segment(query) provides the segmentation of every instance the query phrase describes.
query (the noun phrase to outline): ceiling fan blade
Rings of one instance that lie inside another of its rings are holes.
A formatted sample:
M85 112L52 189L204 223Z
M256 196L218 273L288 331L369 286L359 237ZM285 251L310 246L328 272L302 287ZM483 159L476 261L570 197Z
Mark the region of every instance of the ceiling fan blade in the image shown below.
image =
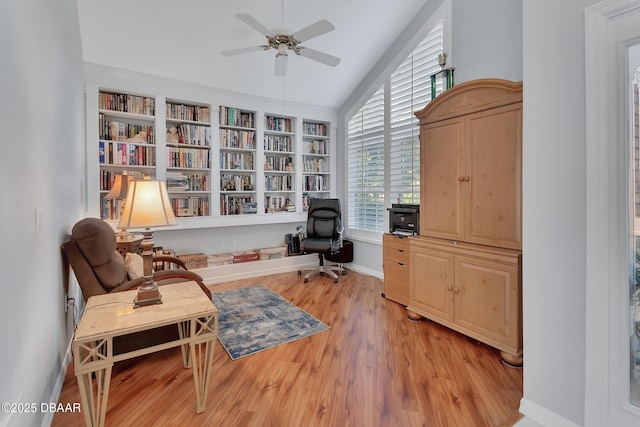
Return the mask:
M302 56L324 64L334 67L338 65L340 61L340 58L331 55L312 49L304 47L299 47L300 49L298 54Z
M264 50L263 47L259 46L252 46L254 47L249 47L224 51L220 52L224 56L233 56L246 53L262 50Z
M287 73L287 66L288 56L285 54L280 54L280 53L276 55L275 66L275 76L285 76Z
M295 32L292 35L297 41L302 42L334 30L336 28L329 21L325 20L321 20L317 22Z
M274 33L263 25L250 15L245 13L238 13L234 15L234 16L265 36L270 37L274 35Z

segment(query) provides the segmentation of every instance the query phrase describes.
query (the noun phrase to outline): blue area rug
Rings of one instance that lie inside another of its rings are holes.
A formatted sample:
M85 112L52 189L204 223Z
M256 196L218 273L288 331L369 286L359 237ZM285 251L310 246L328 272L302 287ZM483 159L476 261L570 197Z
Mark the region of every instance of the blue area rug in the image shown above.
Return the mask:
M212 300L219 312L219 329L218 338L232 360L236 359L329 329L328 326L271 290L261 285L257 285L248 287L213 293Z

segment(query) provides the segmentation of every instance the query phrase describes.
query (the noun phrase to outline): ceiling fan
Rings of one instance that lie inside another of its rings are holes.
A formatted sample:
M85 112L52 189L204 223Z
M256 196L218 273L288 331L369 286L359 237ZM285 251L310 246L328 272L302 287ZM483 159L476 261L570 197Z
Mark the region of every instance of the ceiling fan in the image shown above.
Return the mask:
M275 66L275 76L285 76L287 71L288 52L292 51L296 54L333 67L337 66L340 62L340 58L309 48L299 45L303 42L323 34L335 30L334 26L327 20L321 20L297 31L293 33L286 32L286 30L278 29L271 31L250 15L245 13L237 13L234 16L265 36L267 39L267 44L244 48L224 51L220 53L225 56L232 56L256 51L273 49L277 50ZM282 20L284 22L284 11Z

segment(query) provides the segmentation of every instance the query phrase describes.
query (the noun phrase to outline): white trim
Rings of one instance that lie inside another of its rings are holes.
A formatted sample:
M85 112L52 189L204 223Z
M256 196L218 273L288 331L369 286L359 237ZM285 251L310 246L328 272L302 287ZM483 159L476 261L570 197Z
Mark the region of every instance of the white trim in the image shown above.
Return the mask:
M201 276L206 285L212 285L230 281L295 271L305 267L312 267L318 264L318 259L316 254L308 254L299 256L290 256L274 259L224 265L192 270Z
M624 359L626 346L621 339L625 329L624 317L629 311L628 303L624 304L624 291L618 287L627 280L626 232L625 147L619 141L624 141L624 95L620 77L626 71L624 53L612 31L621 16L640 8L640 0L607 0L585 10L586 175L586 295L585 386L585 427L637 425L640 413L631 408L628 399L628 364L626 368L626 392L622 389L625 383L619 361ZM622 398L626 394L626 403Z
M63 360L59 371L56 380L55 384L48 402L53 403L57 403L59 400L60 394L63 387L68 367L72 360L72 344L73 340L70 340ZM46 411L43 418L42 423L42 427L47 427L52 424L53 418L55 413L52 411Z
M519 411L526 417L515 424L514 427L540 427L544 426L563 427L579 427L579 425L574 423L539 405L527 399L523 398L520 403Z

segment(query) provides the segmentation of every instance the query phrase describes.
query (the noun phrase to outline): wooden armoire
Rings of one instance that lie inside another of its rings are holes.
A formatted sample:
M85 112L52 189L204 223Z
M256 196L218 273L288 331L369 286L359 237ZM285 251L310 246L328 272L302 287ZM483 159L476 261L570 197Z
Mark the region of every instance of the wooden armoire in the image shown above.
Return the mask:
M522 291L522 83L498 79L481 79L460 84L441 94L416 115L420 123L420 235L410 239L410 300L407 308L410 319L425 317L501 350L501 357L509 364L522 365Z

